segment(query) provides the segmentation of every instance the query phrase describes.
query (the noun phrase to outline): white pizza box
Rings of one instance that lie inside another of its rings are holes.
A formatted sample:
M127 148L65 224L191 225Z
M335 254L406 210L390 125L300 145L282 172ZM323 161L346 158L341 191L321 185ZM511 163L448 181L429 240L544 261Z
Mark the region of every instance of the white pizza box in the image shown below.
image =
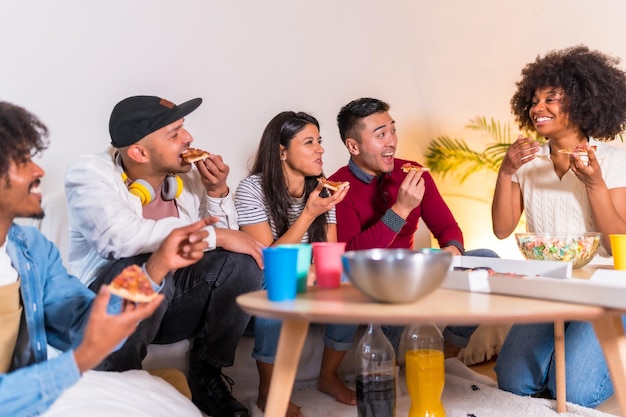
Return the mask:
M440 287L448 289L475 292L490 292L489 283L487 279L488 275L488 271L484 270L470 271L460 271L450 269Z
M546 276L558 279L569 279L572 275L572 264L568 262L546 261L513 260L507 259L464 256L454 256L449 271L441 286L442 288L467 291L480 292L490 292L489 275L488 270L455 270L456 267L467 268L487 267L498 273L504 274L509 273L521 274L528 276Z
M451 269L455 267L465 267L469 268L484 267L489 267L493 270L500 273L512 273L521 274L529 276L544 276L556 278L572 278L572 263L560 261L528 260L517 260L498 258L463 256L454 256L451 265Z
M509 295L601 306L626 310L626 271L620 271L608 269L597 269L589 279L582 279L572 278L572 264L568 262L548 261L510 260L498 258L460 257L454 257L450 269L441 287L451 289L467 291ZM513 277L505 275L491 275L485 270L464 271L453 269L458 266L469 268L488 267L500 274L512 273L524 275L524 277Z
M539 277L517 278L496 275L488 277L490 292L493 293L576 303L623 309L626 309L626 271L597 270L590 279L556 279L549 277Z

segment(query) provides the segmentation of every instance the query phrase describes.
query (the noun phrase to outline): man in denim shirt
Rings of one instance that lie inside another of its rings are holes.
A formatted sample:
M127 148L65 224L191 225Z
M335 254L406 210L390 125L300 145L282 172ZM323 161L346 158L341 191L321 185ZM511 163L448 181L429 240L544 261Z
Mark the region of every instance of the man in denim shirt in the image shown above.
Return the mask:
M162 294L149 303L134 304L112 295L104 285L97 295L68 273L62 264L58 249L34 228L18 226L12 222L18 217L43 217L39 184L44 172L30 157L46 149L48 129L38 119L23 108L4 102L0 103L0 230L0 416L26 416L37 415L48 409L64 390L77 383L82 373L96 366L112 351L134 332L139 322L152 314L163 300ZM216 219L204 219L185 228L175 229L143 267L155 290L159 291L171 270L189 265L201 258L207 246L204 228ZM63 352L53 360L47 358L47 344Z

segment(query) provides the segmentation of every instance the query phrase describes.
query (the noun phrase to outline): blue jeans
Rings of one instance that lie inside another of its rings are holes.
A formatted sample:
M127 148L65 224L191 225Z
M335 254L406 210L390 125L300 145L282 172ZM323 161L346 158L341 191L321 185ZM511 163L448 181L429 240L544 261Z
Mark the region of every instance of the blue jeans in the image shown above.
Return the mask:
M265 363L274 363L276 354L281 322L280 320L266 318L254 316L254 328L255 344L252 355L255 360ZM324 346L339 351L345 351L349 350L354 340L358 326L350 325L326 324L325 327ZM400 341L403 327L399 326L382 326L383 333L390 341L396 351L397 351Z
M453 345L462 348L466 347L468 345L470 338L478 326L447 326L443 332L444 340ZM465 256L499 258L499 255L495 252L489 249L476 249L467 251L464 254Z
M280 329L282 321L255 316L254 319L254 327L255 345L252 353L252 357L259 362L268 363L274 363L276 354ZM355 337L358 326L352 325L347 325L325 324L324 346L339 351L345 351L349 350Z
M499 387L504 390L520 395L532 395L547 391L554 399L556 391L556 379L554 355L554 330L552 322L539 324L519 324L512 327L498 355L495 369ZM615 392L602 350L590 322L565 322L566 401L588 407L595 407L603 402ZM626 316L622 316L622 325L626 327Z
M222 368L233 364L237 345L250 319L250 315L243 312L236 303L235 298L241 294L261 289L263 274L251 256L219 249L207 252L196 264L174 271L173 276L167 276L162 293L165 299L154 314L140 323L135 333L129 337L121 348L107 357L99 366L100 370L122 371L130 369L140 369L142 360L146 356L148 343L167 344L186 339L193 339L192 348L199 357L214 367ZM96 293L100 286L109 282L125 267L131 264L141 264L147 260L149 253L129 258L120 259L108 265L90 287Z

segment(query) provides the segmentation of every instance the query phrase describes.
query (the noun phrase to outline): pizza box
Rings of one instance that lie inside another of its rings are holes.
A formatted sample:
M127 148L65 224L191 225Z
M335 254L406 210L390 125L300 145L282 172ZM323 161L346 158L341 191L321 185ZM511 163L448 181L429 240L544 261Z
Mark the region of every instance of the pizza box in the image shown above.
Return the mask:
M545 261L509 260L497 258L454 257L450 269L441 287L449 289L477 292L501 294L601 306L626 310L626 271L620 271L605 269L597 269L589 279L572 279L572 270L570 262ZM488 270L454 270L455 267L469 268L488 267L497 273L490 276ZM515 276L506 276L507 273L519 274Z
M589 279L556 279L549 277L539 277L517 278L496 275L488 277L490 292L493 293L576 303L623 309L626 309L626 272L620 271L599 270Z
M572 275L572 264L568 262L523 260L514 260L498 258L493 258L462 256L454 256L449 271L441 286L443 288L467 291L480 292L491 292L488 278L490 272L486 270L470 270L473 268L489 268L494 271L501 274L513 273L532 277L545 276L555 279L570 279ZM468 268L464 271L462 268Z

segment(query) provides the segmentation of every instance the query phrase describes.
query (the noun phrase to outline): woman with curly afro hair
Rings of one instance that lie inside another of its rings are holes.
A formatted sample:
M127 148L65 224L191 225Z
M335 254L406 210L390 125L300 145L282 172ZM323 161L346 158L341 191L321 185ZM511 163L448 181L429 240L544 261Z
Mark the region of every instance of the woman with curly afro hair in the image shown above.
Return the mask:
M626 128L626 74L618 66L618 59L581 45L550 52L525 67L510 104L521 129L531 129L547 140L542 144L531 138L519 137L507 150L498 174L492 206L493 231L498 238L503 239L513 233L524 211L528 232L603 232L600 254L607 256L611 250L608 235L626 233L626 150L607 144ZM549 324L513 325L498 356L496 371L500 388L521 395L537 395L555 397L556 387L553 325ZM565 328L566 387L567 401L593 408L606 400L614 391L603 353L590 323L568 322Z

